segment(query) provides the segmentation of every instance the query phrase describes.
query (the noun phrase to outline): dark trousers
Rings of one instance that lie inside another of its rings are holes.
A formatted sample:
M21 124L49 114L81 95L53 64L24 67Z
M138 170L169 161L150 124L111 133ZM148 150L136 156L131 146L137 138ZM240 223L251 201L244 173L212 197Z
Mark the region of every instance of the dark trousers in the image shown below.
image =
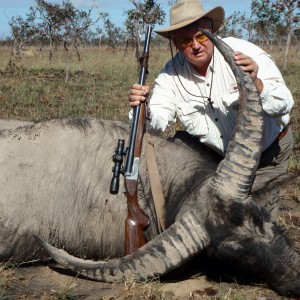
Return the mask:
M283 138L278 138L262 153L259 165L257 170L256 175L253 186L253 190L258 190L269 182L277 178L282 175L286 175L288 170L288 165L289 157L292 151L293 147L293 137L291 129L289 128ZM277 221L280 204L280 193L279 188L274 188L269 195L264 201L261 205L267 209L270 212L272 221Z
M293 148L293 137L291 129L289 127L283 138L277 138L266 150L262 152L259 165L257 170L252 189L254 193L264 187L268 186L268 183L282 175L287 175L289 157ZM259 204L270 212L272 221L277 221L280 204L280 195L279 188L273 188L269 193L265 193L266 197L260 197ZM195 143L196 147L200 143L198 138L192 136L184 131L178 131L174 138L178 138L190 145ZM224 158L208 147L209 151L213 152L217 162L220 161ZM202 147L207 147L203 145Z

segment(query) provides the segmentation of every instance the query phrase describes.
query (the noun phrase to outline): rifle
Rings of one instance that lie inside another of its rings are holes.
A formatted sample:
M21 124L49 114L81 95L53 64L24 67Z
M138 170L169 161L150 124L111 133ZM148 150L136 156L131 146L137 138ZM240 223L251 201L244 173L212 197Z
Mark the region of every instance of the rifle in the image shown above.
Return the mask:
M142 246L147 243L146 237L144 235L144 231L149 225L149 220L147 216L140 208L138 204L137 197L138 173L139 161L142 148L142 141L145 128L144 122L145 118L145 103L141 102L139 106L134 107L133 112L133 117L130 132L129 141L129 145L126 151L124 151L124 140L119 139L113 160L115 164L113 168L113 177L111 182L110 191L113 195L118 192L119 184L119 174L122 173L125 178L125 184L127 199L128 214L125 223L125 243L124 247L125 251L125 256L132 253ZM153 26L148 26L145 39L143 54L140 59L140 65L139 84L144 85L146 81L147 68L149 55L150 41ZM122 168L123 155L127 155L125 169Z

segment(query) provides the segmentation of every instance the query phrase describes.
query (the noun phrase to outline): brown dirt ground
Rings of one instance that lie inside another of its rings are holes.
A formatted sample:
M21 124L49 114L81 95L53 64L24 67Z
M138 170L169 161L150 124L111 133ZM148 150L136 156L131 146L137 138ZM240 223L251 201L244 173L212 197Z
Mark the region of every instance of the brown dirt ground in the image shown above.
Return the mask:
M262 283L253 281L244 275L238 275L229 271L232 266L225 265L221 262L212 261L201 257L182 268L160 281L156 280L145 283L128 282L121 284L109 284L96 282L76 277L76 274L72 274L65 269L53 263L32 265L28 267L13 267L0 272L0 300L21 299L40 299L44 300L61 299L72 299L103 300L147 299L151 300L162 299L178 300L189 299L233 299L237 300L246 299L266 300L287 299L279 296ZM291 188L285 191L282 197L282 203L279 222L288 229L288 233L294 242L296 248L300 250L300 202L297 196L291 196Z

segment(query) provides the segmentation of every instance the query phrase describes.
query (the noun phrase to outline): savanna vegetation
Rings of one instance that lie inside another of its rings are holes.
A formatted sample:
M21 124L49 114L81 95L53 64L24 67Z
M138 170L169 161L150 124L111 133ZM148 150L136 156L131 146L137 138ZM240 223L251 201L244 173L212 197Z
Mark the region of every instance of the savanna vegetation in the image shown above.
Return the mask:
M134 49L128 49L126 55L123 47L116 50L109 48L94 48L81 49L81 60L79 61L75 55L71 58L68 83L65 83L67 60L67 53L62 49L56 50L50 66L47 51L35 51L33 56L22 59L22 64L12 70L6 66L10 58L10 50L3 48L0 63L1 74L0 95L0 117L36 121L54 118L81 116L96 117L127 121L129 108L127 95L130 85L138 80L138 64L133 56ZM291 171L299 171L300 131L300 88L299 84L300 72L300 62L293 48L287 70L283 71L283 58L280 52L273 52L273 56L283 73L284 78L294 97L295 106L292 112L292 124L295 141L295 151L290 164ZM161 68L171 55L166 44L165 48L152 46L149 61L149 73L147 79L148 84L152 85Z
M103 12L98 19L92 19L89 11L84 14L70 5L54 6L44 0L36 0L37 6L30 10L28 16L24 18L17 16L11 19L12 36L1 42L0 57L0 118L5 118L34 121L65 117L92 117L128 121L129 106L127 96L130 85L138 80L138 67L137 58L141 41L139 39L147 20L142 13L149 8L153 15L152 24L163 22L164 15L154 1L132 1L134 9L127 12L128 18L125 28L118 28L110 22L109 15ZM243 36L259 45L272 55L283 74L284 78L294 97L295 105L292 112L291 121L294 137L294 150L290 160L290 172L297 174L300 170L300 84L299 33L299 1L291 0L262 1L252 0L251 15L241 12L236 12L226 20L226 23L219 35ZM151 86L162 67L171 55L167 44L154 35L150 50L149 69L147 83ZM234 293L232 287L220 287L218 295L212 290L192 295L187 299L256 299L257 294L249 295L249 290L243 291L237 289ZM158 295L152 285L143 286L144 296L130 297L135 291L129 283L127 287L128 299L170 299L160 291ZM56 26L62 26L66 31L57 30L47 35L47 31L38 31L36 18L42 10L49 13L43 24L49 24L48 20L57 21ZM9 299L5 295L14 275L12 270L7 271L7 265L0 265L0 299ZM299 179L287 187L286 197L299 203L300 194ZM54 13L62 9L69 9L67 15L77 17L77 22L70 23L62 22L66 15L62 15L60 19L53 19ZM70 287L48 299L85 299L72 295ZM100 20L102 21L102 28L98 27L94 34L88 30ZM280 220L284 226L289 226L292 221L292 216L288 221L285 215ZM299 236L300 216L296 224L295 236ZM82 31L76 30L80 24ZM265 296L260 299L272 299ZM31 29L24 32L24 28ZM75 32L79 35L71 34Z
M10 49L2 47L1 51L0 68L0 118L9 118L22 120L37 121L54 118L69 117L92 117L128 121L128 113L130 109L128 103L128 91L131 84L138 79L138 66L135 58L133 48L128 49L125 55L125 47L120 47L116 50L106 47L101 48L95 47L82 48L80 62L75 54L71 57L68 83L65 82L67 59L67 53L63 48L57 49L50 65L48 51L35 51L31 57L24 57L21 64L12 69L7 67L10 57ZM149 283L126 283L120 286L114 286L109 290L105 284L88 282L71 276L64 276L53 271L46 267L30 268L26 270L9 263L0 265L0 299L32 299L38 295L44 299L86 299L84 295L91 294L96 295L87 299L193 299L233 299L237 300L256 299L277 299L275 295L263 285L246 286L235 283L208 284L202 277L197 278L197 289L192 280L165 285L157 281ZM283 54L277 51L272 54L283 74L286 83L293 93L295 104L292 114L292 120L291 125L293 129L295 145L290 161L290 171L295 174L300 170L299 156L300 152L300 61L296 57L295 49L292 49L287 71L283 71ZM170 52L167 44L163 48L152 45L150 51L148 84L153 85L155 78L164 64L170 57ZM299 237L300 215L294 216L294 210L288 209L282 212L280 222L291 231L293 237ZM298 203L300 197L299 180L287 186L283 197ZM176 296L172 294L174 290L191 295L187 298ZM58 288L58 281L62 287ZM171 128L173 133L176 128ZM11 293L14 297L10 298Z

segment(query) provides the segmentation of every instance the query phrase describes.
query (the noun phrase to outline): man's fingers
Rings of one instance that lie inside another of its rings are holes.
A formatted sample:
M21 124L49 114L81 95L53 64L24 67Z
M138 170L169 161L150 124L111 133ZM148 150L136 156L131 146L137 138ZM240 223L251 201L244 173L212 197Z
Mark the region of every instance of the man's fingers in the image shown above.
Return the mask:
M240 66L242 70L249 73L252 78L252 79L256 80L258 71L258 66L256 62L250 57L240 52L236 51L235 53L234 51L234 58L236 62L236 64Z
M149 86L146 85L144 86L137 84L133 84L131 88L131 91L141 91L145 96L148 92L149 94Z
M139 105L141 101L132 101L134 102L130 102L130 106L133 107L138 106Z
M133 107L138 105L141 103L139 102L144 102L147 98L149 91L149 86L144 86L137 84L133 84L128 94L129 98L130 105Z
M146 97L142 95L133 94L132 93L129 97L130 102L143 101L147 100L146 99Z

